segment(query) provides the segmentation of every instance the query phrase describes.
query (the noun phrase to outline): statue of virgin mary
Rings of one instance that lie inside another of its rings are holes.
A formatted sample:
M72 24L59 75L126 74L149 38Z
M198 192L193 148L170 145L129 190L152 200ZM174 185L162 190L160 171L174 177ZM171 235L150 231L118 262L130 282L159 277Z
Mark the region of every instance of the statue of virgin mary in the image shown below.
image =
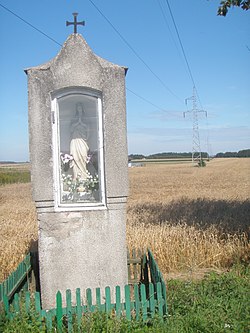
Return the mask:
M73 160L71 162L71 166L73 170L73 177L74 181L78 176L81 180L85 180L88 176L87 165L89 148L87 143L89 132L87 125L83 121L84 110L81 103L76 103L76 115L75 120L72 121L71 126L71 136L70 149L70 153L73 157Z

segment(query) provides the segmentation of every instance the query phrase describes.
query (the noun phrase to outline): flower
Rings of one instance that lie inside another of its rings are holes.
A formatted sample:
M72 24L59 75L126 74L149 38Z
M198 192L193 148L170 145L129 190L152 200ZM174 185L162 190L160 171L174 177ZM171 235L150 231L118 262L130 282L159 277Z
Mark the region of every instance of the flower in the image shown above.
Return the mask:
M97 174L96 173L93 177L88 171L88 176L85 180L84 183L84 185L87 191L89 191L93 192L94 190L98 190L99 186L99 179Z
M61 160L63 164L66 164L73 160L73 156L69 154L65 153L66 154L61 153L60 156Z
M73 179L72 175L67 175L63 172L61 176L62 177L62 181L66 186L67 190L69 193L67 196L69 200L73 200L74 198L74 194L85 192L92 194L94 190L98 190L99 186L99 181L98 176L97 174L93 175L92 175L88 172L87 178L86 179L82 179L80 174L77 176L75 180Z

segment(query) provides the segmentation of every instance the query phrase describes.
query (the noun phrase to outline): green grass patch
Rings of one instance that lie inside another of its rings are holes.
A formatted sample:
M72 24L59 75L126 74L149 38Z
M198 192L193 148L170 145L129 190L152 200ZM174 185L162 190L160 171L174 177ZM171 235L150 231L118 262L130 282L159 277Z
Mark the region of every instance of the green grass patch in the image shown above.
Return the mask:
M17 183L25 183L30 182L30 171L26 170L8 169L0 168L0 185L10 184Z
M169 310L168 317L163 321L157 317L146 322L140 321L128 321L124 318L120 319L104 313L85 314L82 318L81 327L81 332L106 332L110 333L115 332L125 333L130 332L152 332L190 333L194 333L249 332L250 328L250 297L249 293L250 269L242 265L235 267L229 272L220 275L212 273L200 281L184 281L172 280L168 282L168 298ZM46 332L45 324L39 319L34 310L32 310L29 316L20 314L15 317L14 320L10 320L2 315L0 322L0 331L4 333L13 332ZM73 332L77 332L77 323L73 323ZM67 332L67 323L65 319L63 332ZM53 322L53 332L57 331L55 327L56 323Z
M209 333L234 332L250 332L250 295L249 291L250 281L250 269L243 266L236 266L229 272L220 275L213 273L201 281L196 282L170 281L168 285L169 289L168 292L169 314L167 332Z

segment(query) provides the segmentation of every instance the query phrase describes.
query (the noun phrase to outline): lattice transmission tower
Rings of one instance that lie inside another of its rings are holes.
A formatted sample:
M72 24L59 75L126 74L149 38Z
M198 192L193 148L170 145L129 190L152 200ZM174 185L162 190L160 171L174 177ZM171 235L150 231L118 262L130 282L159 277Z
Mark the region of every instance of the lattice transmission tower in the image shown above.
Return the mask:
M185 102L187 106L190 99L192 102L192 110L185 111L183 114L185 119L186 115L186 114L190 113L192 114L193 126L193 135L192 154L192 161L193 163L198 162L200 166L201 164L202 166L202 155L200 143L199 128L199 119L198 114L202 112L205 113L206 118L207 116L207 112L203 110L198 109L197 106L197 95L195 87L193 87L193 95L190 97L185 99Z

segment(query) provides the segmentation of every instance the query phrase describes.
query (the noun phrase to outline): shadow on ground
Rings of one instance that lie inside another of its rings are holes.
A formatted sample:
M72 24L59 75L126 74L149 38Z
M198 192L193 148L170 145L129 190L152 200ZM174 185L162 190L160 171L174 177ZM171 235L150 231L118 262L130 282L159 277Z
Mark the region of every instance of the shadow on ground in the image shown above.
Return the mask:
M204 229L214 226L220 229L222 233L227 233L232 234L245 232L250 240L250 200L246 200L241 202L237 201L212 200L204 199L191 200L183 198L177 201L173 201L166 205L154 203L156 204L147 203L134 205L128 208L128 214L136 216L136 221L151 224L162 224L166 223L176 225L174 224L184 223Z

